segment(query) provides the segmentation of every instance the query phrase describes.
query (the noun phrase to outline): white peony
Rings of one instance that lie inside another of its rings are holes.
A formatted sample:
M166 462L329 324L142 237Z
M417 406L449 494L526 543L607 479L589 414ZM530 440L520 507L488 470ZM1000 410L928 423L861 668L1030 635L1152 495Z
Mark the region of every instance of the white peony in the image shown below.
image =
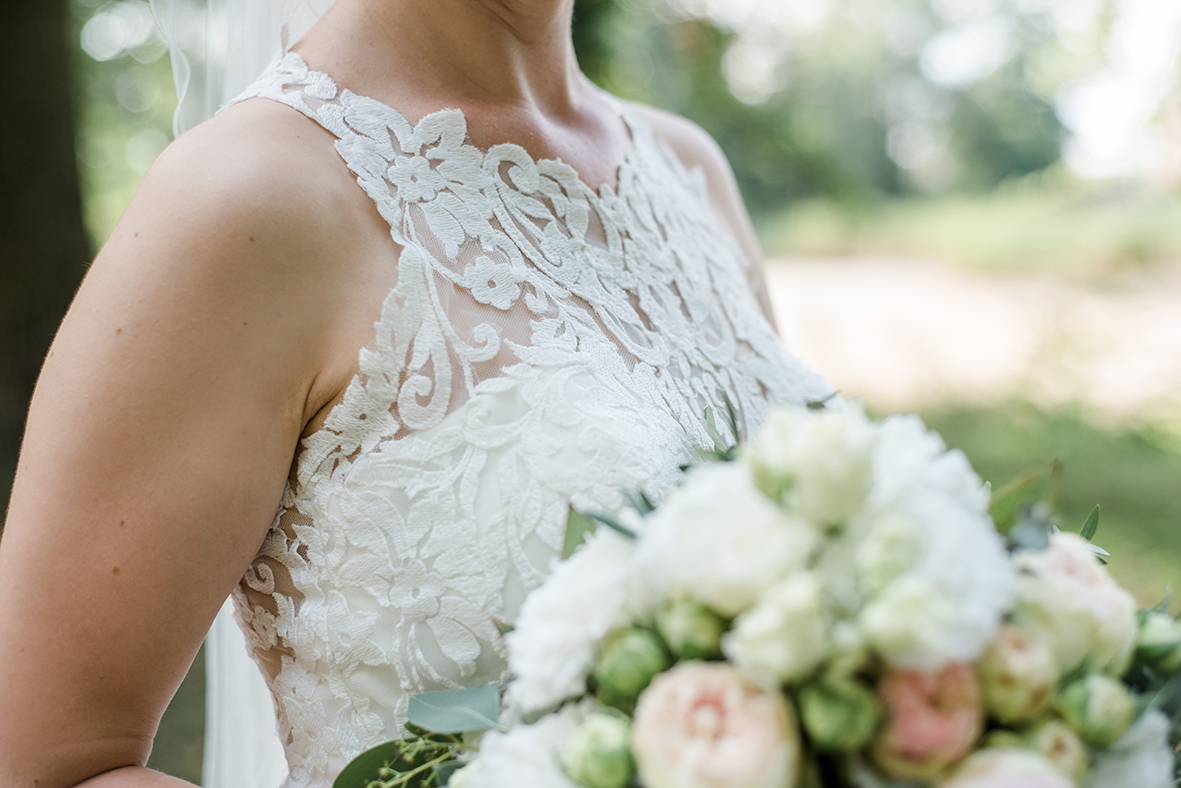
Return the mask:
M813 573L805 573L787 578L766 590L753 607L738 616L731 631L723 639L723 652L733 663L757 676L772 677L786 683L794 683L810 675L827 656L830 650L829 623L821 582Z
M637 548L639 563L662 598L690 597L726 616L733 616L752 605L763 590L808 563L820 538L810 526L785 514L754 486L747 468L738 462L703 466L690 471L661 507L650 516Z
M868 517L878 525L869 527L863 550L856 551L855 565L860 571L861 586L867 591L879 590L868 602L861 616L871 643L894 665L931 671L951 662L973 662L993 639L1012 600L1012 572L1004 545L987 514L967 507L963 501L942 493L918 487L893 501L891 509ZM902 555L904 544L916 549L908 562ZM923 616L923 620L903 620L911 614Z
M888 512L872 522L867 532L854 549L854 563L856 570L858 586L868 597L881 592L893 581L913 568L918 562L923 552L923 529L911 518Z
M1173 788L1173 755L1168 740L1169 720L1160 710L1152 709L1143 714L1113 746L1099 753L1084 783L1084 788Z
M843 523L860 509L872 486L872 457L876 428L859 407L850 407L819 412L782 408L771 410L754 438L743 452L743 458L750 468L758 486L771 497L780 499L795 513L820 527Z
M949 450L942 438L935 431L929 431L917 415L890 415L881 422L873 459L874 489L871 497L875 509L884 509L916 492L945 495L972 511L987 513L990 494L960 450Z
M520 788L525 785L534 788L579 788L566 774L562 764L561 756L592 709L590 703L568 705L530 725L515 725L505 732L489 731L482 738L477 759L462 769L462 788Z
M1014 557L1013 563L1018 571L1016 617L1021 625L1043 634L1051 645L1063 674L1072 671L1085 663L1093 670L1119 676L1126 669L1135 647L1138 630L1137 607L1134 597L1113 580L1084 540L1076 534L1060 533L1052 535L1049 546L1042 550L1022 552Z
M506 699L509 704L528 714L550 708L585 691L586 677L594 661L599 643L609 631L629 623L641 613L634 608L639 593L634 568L634 543L608 528L600 528L567 560L557 565L543 585L527 596L517 620L515 629L506 636L510 670L515 678L509 686Z

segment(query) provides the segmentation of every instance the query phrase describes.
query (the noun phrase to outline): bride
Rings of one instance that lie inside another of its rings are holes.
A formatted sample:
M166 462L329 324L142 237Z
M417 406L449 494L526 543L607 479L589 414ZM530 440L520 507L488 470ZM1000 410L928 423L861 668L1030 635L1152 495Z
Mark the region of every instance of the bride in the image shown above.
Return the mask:
M0 784L22 788L184 786L144 767L158 721L228 594L273 698L292 788L326 788L356 753L401 734L410 694L500 680L506 667L500 632L561 551L568 508L611 511L635 488L659 498L708 436L702 411L734 403L742 430L754 425L770 402L801 404L827 396L829 388L788 354L775 334L753 237L728 167L711 139L687 121L602 94L579 73L571 46L571 0L337 0L319 22L225 111L181 137L162 155L85 279L48 357L34 399L0 555Z

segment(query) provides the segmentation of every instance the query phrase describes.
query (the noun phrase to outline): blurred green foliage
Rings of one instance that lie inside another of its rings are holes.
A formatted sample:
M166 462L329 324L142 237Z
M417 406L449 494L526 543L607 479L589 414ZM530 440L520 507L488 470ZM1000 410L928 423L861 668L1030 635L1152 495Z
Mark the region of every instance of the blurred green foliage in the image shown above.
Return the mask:
M768 256L851 256L868 255L933 259L971 269L1003 272L1046 272L1070 277L1091 278L1154 262L1181 259L1181 195L1174 192L1141 190L1118 184L1089 183L1076 179L1059 167L1007 181L989 192L915 196L908 199L853 205L822 197L799 201L762 221L760 232Z

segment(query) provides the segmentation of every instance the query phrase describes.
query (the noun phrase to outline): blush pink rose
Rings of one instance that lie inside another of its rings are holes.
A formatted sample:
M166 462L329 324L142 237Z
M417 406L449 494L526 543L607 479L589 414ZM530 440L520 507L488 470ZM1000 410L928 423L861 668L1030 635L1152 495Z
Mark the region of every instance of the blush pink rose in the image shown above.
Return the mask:
M878 691L888 715L887 725L870 747L873 762L885 773L896 778L923 781L930 780L968 755L983 730L983 720L981 694L975 673L969 664L955 663L933 673L897 670L889 671L880 680Z
M1075 783L1044 757L1028 750L1004 748L991 748L977 752L967 759L948 781L940 784L940 788L1075 788Z
M794 788L798 780L801 746L797 723L792 709L781 692L764 690L728 663L683 662L657 677L639 697L633 723L632 747L642 785L652 788Z

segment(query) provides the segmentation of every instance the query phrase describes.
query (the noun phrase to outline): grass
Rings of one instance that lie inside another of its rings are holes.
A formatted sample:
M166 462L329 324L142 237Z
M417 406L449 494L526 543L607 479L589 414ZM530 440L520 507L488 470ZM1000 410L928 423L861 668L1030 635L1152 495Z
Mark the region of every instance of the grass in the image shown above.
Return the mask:
M1181 194L1117 185L1078 182L1059 172L1047 172L1004 184L991 193L914 197L861 206L818 200L804 201L761 223L760 233L769 256L831 256L880 255L936 259L976 270L1038 272L1075 276L1103 275L1149 262L1181 259Z

